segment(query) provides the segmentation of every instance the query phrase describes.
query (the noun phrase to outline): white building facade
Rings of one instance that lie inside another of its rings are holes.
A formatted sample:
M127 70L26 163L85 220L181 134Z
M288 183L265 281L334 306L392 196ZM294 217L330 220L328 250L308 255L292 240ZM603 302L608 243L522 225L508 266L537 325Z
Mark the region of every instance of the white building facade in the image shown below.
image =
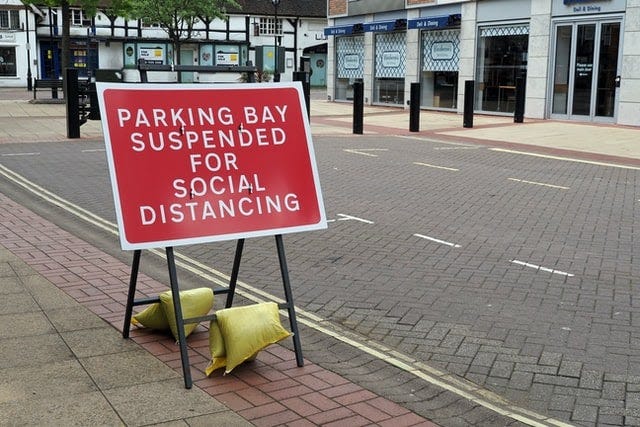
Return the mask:
M28 77L35 73L36 69L33 60L36 51L35 22L33 11L18 0L7 0L0 4L0 87L7 86L26 87Z
M172 46L164 30L156 26L108 15L101 9L93 18L78 8L71 7L70 48L72 66L79 70L79 77L86 77L99 69L119 70L126 81L139 81L136 62L142 58L153 63L193 65L246 65L248 60L272 76L277 55L274 46L278 45L281 81L292 80L292 72L299 69L299 57L320 56L311 66L322 65L314 80L316 86L325 86L326 38L323 33L326 23L324 0L314 0L309 4L318 3L320 14L308 8L298 13L292 2L282 2L278 17L270 0L240 2L246 4L247 10L229 15L229 19L198 23L190 38L181 44L180 58L175 58ZM0 87L27 87L30 75L32 79L58 79L62 77L61 60L62 11L58 8L26 6L18 0L5 0L9 3L0 5ZM216 74L182 73L182 81L236 81L240 75ZM176 81L177 73L149 73L149 81Z
M407 107L411 83L421 83L421 108L463 112L465 81L474 81L474 109L481 114L514 114L516 86L521 83L525 88L525 117L601 122L640 126L640 0L327 0L329 22L324 34L328 37L327 89L329 98L338 101L350 101L352 94L351 84L359 78L364 83L366 104L390 104Z

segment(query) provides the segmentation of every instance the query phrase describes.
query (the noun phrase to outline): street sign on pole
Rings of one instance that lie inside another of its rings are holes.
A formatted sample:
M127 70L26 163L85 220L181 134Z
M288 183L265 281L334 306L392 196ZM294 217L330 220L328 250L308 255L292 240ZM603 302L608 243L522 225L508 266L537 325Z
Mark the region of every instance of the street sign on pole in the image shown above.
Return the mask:
M222 85L184 85L99 83L97 87L107 154L122 248L129 250L228 240L326 228L326 218L301 83Z

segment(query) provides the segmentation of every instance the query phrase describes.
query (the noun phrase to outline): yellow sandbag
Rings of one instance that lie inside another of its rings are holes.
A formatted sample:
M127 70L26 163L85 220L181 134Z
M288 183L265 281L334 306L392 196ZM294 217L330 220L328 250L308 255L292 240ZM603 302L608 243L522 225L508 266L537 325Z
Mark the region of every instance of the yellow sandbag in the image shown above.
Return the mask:
M225 344L220 329L216 320L212 320L210 323L209 334L209 345L211 357L211 362L205 369L205 375L210 376L213 371L226 366L226 355Z
M205 373L208 377L216 370L226 366L226 350L224 341L220 329L216 320L212 320L210 323L209 334L209 347L211 356L211 360L209 364L205 369ZM250 357L245 360L247 361L254 361L259 353L257 352Z
M267 346L292 335L281 326L277 303L270 302L240 307L236 307L220 310L216 313L217 321L224 343L226 354L226 365L225 374L231 372L235 367L256 354Z
M169 330L169 323L164 311L159 303L155 303L148 306L146 309L139 313L134 315L131 320L131 323L136 326L142 326L156 330Z
M214 298L213 290L209 288L196 288L198 289L180 291L180 299L183 319L203 316L209 313L213 306ZM178 337L172 294L171 291L167 291L160 294L160 302L165 314L171 331L176 341ZM185 339L199 325L195 324L185 324Z

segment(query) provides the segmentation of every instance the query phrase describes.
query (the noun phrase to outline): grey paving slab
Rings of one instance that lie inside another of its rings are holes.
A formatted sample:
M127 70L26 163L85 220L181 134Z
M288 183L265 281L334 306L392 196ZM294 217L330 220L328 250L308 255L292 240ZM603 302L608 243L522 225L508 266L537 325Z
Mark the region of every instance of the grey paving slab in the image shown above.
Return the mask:
M17 313L0 315L0 338L15 338L25 336L50 334L56 331L55 330L45 315L40 312L28 312L26 313Z
M169 368L162 362L145 351L138 349L136 350L79 359L84 368L93 379L101 390L106 390L131 386L138 384L167 379L177 378L181 376Z
M122 418L125 424L129 426L139 426L178 420L184 418L206 415L210 417L211 425L215 424L216 414L228 411L226 407L212 398L199 388L185 389L182 378L176 378L163 380L151 377L152 382L108 389L104 391L105 395L110 403Z
M60 395L69 395L89 393L97 390L96 385L84 370L77 360L52 361L41 365L5 368L0 370L0 403L5 403L45 399L51 396Z
M15 314L39 310L39 308L37 304L28 292L22 292L20 293L11 293L3 295L3 302L0 306L0 315Z
M13 271L8 265L7 263L2 263L0 266L0 295L12 293L18 293L23 291L22 286L18 278L14 276ZM7 270L11 270L3 275L2 270L3 266L7 267Z
M0 348L0 369L11 367L30 366L34 365L46 367L47 363L73 359L73 354L61 338L56 334L46 334L44 335L24 336L4 339Z
M120 426L123 422L113 410L109 403L99 391L80 394L72 394L56 393L44 398L13 402L0 404L1 424L8 426Z
M85 358L94 356L133 351L138 350L139 346L132 341L124 338L111 326L103 326L103 327L84 329L66 332L62 332L61 336L69 347L78 358Z
M40 275L32 271L32 274L22 274L20 277L25 289L29 292L38 305L40 309L47 310L59 308L63 308L68 309L79 305L62 291L57 288Z
M50 309L46 311L47 317L58 332L64 332L105 327L107 324L106 322L84 307L76 304L68 307L62 308ZM110 335L119 335L111 326Z

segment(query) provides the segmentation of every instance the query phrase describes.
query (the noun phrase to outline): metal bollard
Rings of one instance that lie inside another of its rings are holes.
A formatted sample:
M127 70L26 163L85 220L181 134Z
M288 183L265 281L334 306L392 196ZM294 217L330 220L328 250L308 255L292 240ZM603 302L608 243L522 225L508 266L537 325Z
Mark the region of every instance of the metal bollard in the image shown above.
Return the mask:
M363 81L356 81L353 85L353 134L363 134L363 126L364 104L364 96Z
M474 80L466 80L465 83L464 104L463 123L463 127L468 128L472 128L473 126L474 96Z
M514 119L514 123L523 123L524 118L525 102L525 82L523 78L516 78L516 88L515 93L516 99L515 104Z
M420 83L411 83L410 90L410 117L409 128L410 132L419 132L420 124L420 96L421 88Z
M80 138L80 122L79 99L78 70L73 68L66 68L63 83L65 96L66 110L67 138Z
M309 73L304 71L293 71L293 81L300 81L302 82L304 98L305 98L307 113L308 118L310 118L310 82Z

